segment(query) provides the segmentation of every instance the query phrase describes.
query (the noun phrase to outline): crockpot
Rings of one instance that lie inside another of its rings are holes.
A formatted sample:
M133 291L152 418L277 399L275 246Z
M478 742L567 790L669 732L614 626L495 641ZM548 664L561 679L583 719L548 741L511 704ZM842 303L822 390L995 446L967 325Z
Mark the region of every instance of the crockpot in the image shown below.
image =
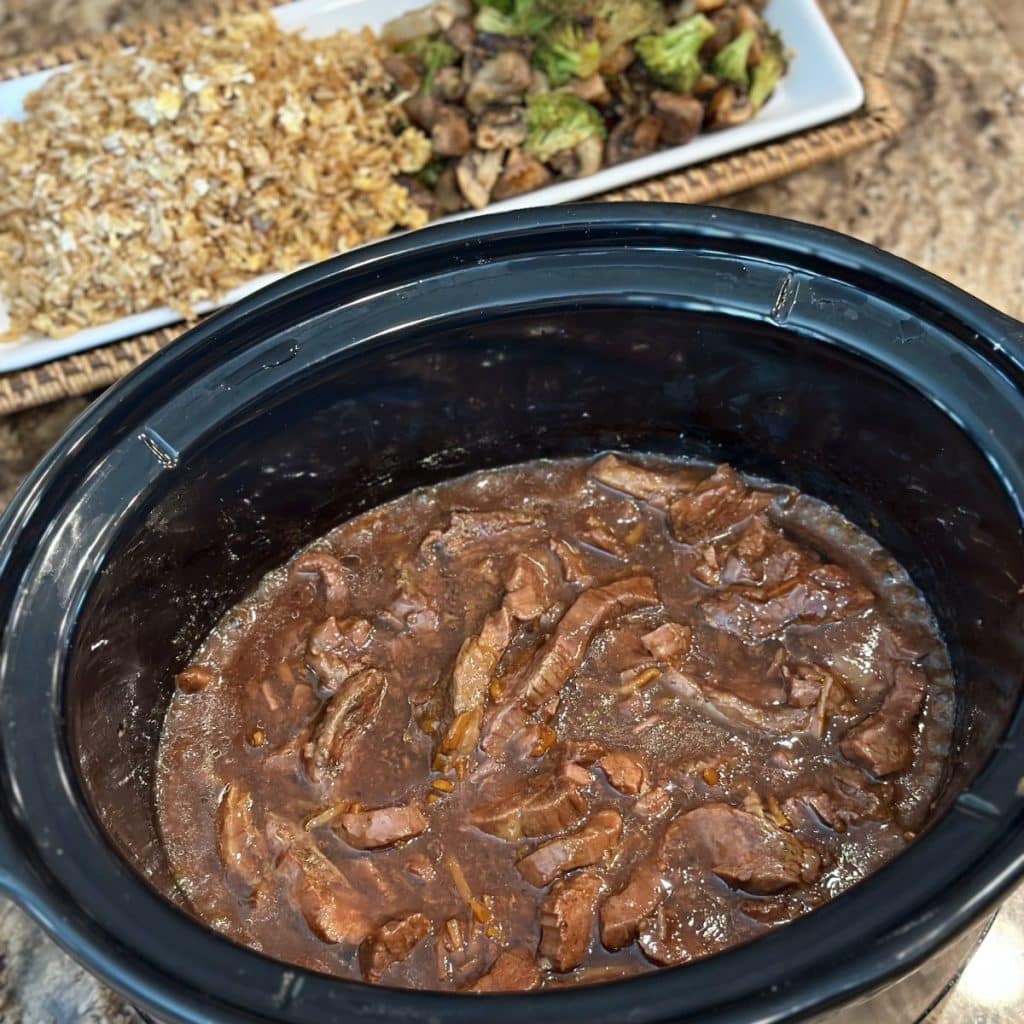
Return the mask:
M0 526L1 763L0 886L78 960L153 1017L167 1022L479 1021L779 1021L880 1006L896 982L949 953L1024 872L1024 328L936 278L864 244L795 223L704 208L601 204L472 219L396 238L296 273L198 326L104 395L73 425L21 489ZM678 453L721 459L829 500L894 552L929 598L947 638L957 677L956 743L928 831L892 864L817 911L755 942L708 959L617 983L532 994L473 997L372 987L306 972L230 943L191 917L169 874L154 818L154 758L172 677L222 613L295 550L343 519L411 489L484 466L606 449Z

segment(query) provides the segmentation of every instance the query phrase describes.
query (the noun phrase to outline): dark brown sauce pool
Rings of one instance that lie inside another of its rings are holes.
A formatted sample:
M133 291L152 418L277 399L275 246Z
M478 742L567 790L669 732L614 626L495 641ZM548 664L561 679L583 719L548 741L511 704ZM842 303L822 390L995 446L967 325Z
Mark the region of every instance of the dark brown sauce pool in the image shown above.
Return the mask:
M196 915L222 933L273 957L337 975L414 988L477 990L537 988L612 979L694 959L752 939L828 901L898 854L924 825L948 754L954 695L948 658L926 602L891 556L834 510L796 492L745 480L727 467L610 457L539 462L479 473L410 494L342 525L270 576L220 623L182 675L165 721L159 760L159 819L172 868Z

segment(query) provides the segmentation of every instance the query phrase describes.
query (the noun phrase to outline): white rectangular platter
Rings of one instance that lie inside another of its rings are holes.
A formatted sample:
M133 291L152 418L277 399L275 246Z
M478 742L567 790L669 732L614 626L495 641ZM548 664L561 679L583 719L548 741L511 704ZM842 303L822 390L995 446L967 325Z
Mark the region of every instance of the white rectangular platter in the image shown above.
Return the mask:
M489 206L484 213L577 201L832 121L859 109L864 99L861 83L814 0L770 0L765 12L766 21L779 30L788 49L795 54L790 70L764 108L750 122L711 134L701 135L687 144L604 169L590 177L562 182ZM86 329L61 339L26 337L0 345L0 372L9 372L171 325L182 318L170 309L158 308ZM402 12L422 5L424 0L299 0L271 9L281 28L320 37L342 29L379 28ZM0 121L24 117L23 98L61 68L56 68L0 84ZM227 293L218 305L227 305L283 275L263 275ZM8 323L0 285L0 334ZM206 312L216 307L209 303L197 312Z

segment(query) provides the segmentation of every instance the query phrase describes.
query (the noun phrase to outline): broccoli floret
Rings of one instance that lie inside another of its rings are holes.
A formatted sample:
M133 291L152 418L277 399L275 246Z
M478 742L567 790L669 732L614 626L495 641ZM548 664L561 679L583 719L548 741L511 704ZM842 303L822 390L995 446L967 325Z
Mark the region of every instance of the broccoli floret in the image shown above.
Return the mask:
M543 34L540 38L533 56L533 64L545 73L552 86L560 86L573 77L586 78L598 71L601 55L601 47L596 39L588 36L582 28L571 23L563 22Z
M474 20L474 24L478 31L505 36L520 36L535 37L545 30L554 20L554 16L537 0L510 0L510 3L500 5L490 2L481 5Z
M572 94L549 92L531 96L527 102L527 136L524 147L529 154L542 161L547 161L560 152L573 149L592 136L605 137L605 127L599 111L590 104Z
M596 13L603 54L610 54L641 36L661 32L665 26L665 11L661 0L601 0Z
M751 106L755 112L760 109L769 97L777 83L787 70L787 61L781 39L773 33L765 37L761 59L752 71L748 99Z
M750 50L756 38L756 32L751 29L741 33L719 52L713 60L711 70L716 77L732 84L744 91L748 89L750 82L747 66Z
M715 32L714 26L705 16L698 14L660 34L643 36L637 40L636 49L638 56L653 78L665 87L679 93L685 93L691 90L703 72L699 57L700 48Z
M422 37L401 45L398 49L403 53L417 60L423 68L421 91L426 93L430 89L436 74L439 69L456 63L460 55L458 49L440 35Z

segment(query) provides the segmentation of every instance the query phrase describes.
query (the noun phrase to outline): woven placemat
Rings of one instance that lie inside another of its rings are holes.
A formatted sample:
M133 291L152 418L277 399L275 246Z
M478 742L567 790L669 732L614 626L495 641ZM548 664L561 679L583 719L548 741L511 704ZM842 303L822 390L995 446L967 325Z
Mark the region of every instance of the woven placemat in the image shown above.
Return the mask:
M859 112L831 124L643 182L597 197L604 201L646 201L704 203L843 156L868 145L894 136L902 127L902 118L892 104L886 80L890 58L909 0L880 0L869 50L859 64L866 102ZM181 324L16 372L0 375L0 415L99 390L117 381L187 328ZM215 6L155 24L129 28L46 52L21 56L0 65L0 80L9 79L161 37L169 32L208 23L220 15L268 9L280 0L228 0Z

